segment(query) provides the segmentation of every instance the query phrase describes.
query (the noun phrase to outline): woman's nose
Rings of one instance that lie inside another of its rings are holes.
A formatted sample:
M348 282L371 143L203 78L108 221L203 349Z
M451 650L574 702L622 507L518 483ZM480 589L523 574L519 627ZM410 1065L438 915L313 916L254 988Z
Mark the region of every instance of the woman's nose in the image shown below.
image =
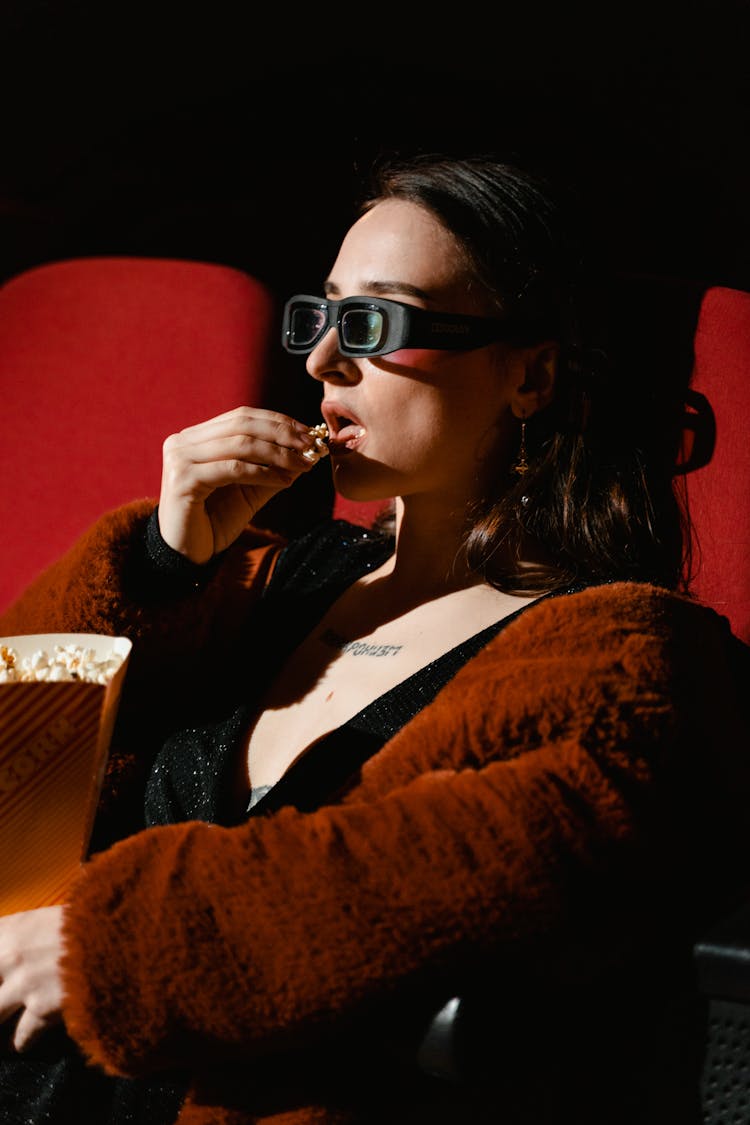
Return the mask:
M327 380L351 381L358 378L358 369L352 359L341 354L338 347L338 333L335 326L331 326L326 332L308 355L306 363L306 370L310 376L321 381Z

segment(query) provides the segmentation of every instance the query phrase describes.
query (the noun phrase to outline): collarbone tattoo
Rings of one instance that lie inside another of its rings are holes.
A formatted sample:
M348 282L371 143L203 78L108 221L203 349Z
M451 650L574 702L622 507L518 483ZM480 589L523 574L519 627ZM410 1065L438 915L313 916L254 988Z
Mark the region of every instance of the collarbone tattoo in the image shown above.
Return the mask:
M366 642L348 640L330 628L326 628L320 635L320 640L329 647L335 649L340 653L355 656L386 657L397 655L402 649L404 645L380 644L374 644Z

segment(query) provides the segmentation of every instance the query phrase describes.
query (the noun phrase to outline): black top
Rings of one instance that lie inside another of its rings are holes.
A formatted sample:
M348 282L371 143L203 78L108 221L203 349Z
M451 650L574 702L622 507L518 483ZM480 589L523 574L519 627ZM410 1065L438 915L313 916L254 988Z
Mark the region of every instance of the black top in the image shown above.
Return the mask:
M263 667L252 671L251 695L242 699L227 717L205 726L179 731L167 741L155 762L146 793L146 822L152 825L199 819L228 825L237 822L232 809L231 783L242 739L257 708L260 697L289 654L315 626L335 600L359 577L382 564L393 553L393 540L342 521L328 521L288 547L281 554L253 626L254 636L263 637ZM366 706L343 725L321 738L300 757L274 786L255 794L246 816L267 814L287 804L308 812L330 800L355 781L360 766L437 695L454 674L525 607L486 628L435 659Z

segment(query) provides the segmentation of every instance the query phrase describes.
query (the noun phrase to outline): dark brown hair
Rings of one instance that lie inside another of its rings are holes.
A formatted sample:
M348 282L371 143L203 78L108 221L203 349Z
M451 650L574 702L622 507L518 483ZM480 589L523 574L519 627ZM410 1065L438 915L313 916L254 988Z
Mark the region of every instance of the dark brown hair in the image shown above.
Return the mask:
M477 507L464 548L471 567L498 589L529 593L582 581L633 580L654 582L674 589L680 585L687 537L684 516L673 487L679 405L648 369L648 356L637 352L637 325L620 335L601 260L593 271L573 196L562 202L543 179L508 163L480 156L461 159L425 155L414 159L381 161L375 168L371 189L359 212L386 198L404 199L428 208L460 242L474 277L483 286L519 344L556 340L561 350L555 401L528 420L525 434L530 468L521 478L504 473L496 491Z

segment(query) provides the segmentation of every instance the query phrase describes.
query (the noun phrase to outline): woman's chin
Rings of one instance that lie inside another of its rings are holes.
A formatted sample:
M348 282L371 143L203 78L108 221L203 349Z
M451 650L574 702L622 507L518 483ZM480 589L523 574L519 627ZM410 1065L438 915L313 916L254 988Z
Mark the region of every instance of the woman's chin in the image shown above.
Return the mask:
M385 502L393 498L395 494L392 488L374 473L372 463L366 464L360 458L345 457L340 460L332 460L333 483L337 493L345 499L355 502Z

